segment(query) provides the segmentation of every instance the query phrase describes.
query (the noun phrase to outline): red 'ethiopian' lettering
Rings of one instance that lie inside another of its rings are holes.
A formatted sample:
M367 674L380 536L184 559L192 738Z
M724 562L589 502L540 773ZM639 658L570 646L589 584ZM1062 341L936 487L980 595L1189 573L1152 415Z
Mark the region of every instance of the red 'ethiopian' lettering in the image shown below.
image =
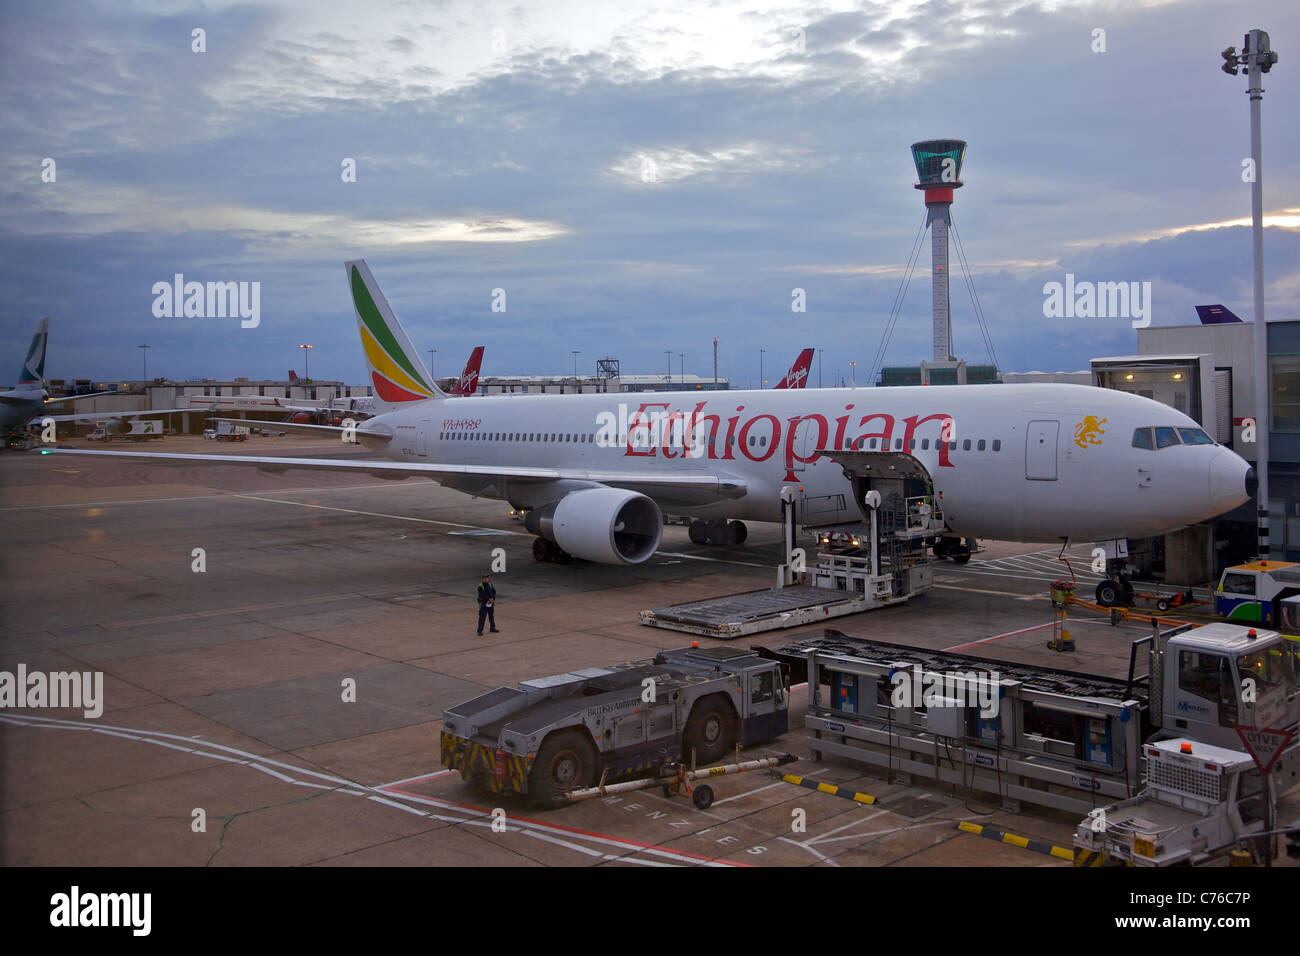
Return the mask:
M746 422L742 427L738 436L742 453L751 460L757 462L765 461L775 453L781 430L779 420L772 414L762 414ZM765 452L757 457L751 454L748 449L748 437L750 429L757 423L765 419L770 420L772 427L772 436Z
M650 408L660 408L667 409L669 403L642 403L629 420L625 456L642 456L651 457L656 455L656 447L654 439L653 423L651 419L641 420L641 416ZM645 428L646 436L638 441L634 441L634 436L638 428ZM634 444L649 449L645 451L634 451Z
M794 482L798 480L793 471L794 461L807 464L817 459L817 449L825 447L829 427L825 417L819 414L792 417L788 421L789 427L784 445L784 457L786 472L783 481ZM817 426L817 436L815 441L811 443L810 455L806 457L799 455L794 447L800 424L808 421L815 422Z
M940 436L951 434L952 420L951 416L945 413L938 413L922 418L915 416L910 416L904 419L906 426L904 441L904 449L911 449L911 441L918 427L928 421L933 420L940 420ZM952 467L949 457L949 443L941 438L936 443L939 453L939 467Z
M888 450L895 422L894 416L884 413L875 413L863 417L859 423L859 427L865 426L869 421L879 418L884 422L882 429L877 432L865 432L859 435L852 445L855 449L865 447L865 440L878 437L881 441L881 450Z

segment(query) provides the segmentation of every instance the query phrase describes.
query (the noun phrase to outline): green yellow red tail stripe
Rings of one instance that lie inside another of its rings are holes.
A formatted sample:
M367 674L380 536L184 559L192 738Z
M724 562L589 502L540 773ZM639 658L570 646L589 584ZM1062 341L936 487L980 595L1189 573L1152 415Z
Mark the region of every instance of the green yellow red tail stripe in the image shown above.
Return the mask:
M419 355L389 306L364 259L346 262L349 285L363 347L376 397L389 405L444 397L421 362Z

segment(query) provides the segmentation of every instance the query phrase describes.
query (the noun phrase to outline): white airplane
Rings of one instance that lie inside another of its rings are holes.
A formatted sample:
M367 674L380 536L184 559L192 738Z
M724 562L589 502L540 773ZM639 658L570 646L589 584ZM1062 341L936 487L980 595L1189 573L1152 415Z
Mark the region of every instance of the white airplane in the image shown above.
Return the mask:
M1249 463L1212 440L1191 418L1155 401L1113 390L1073 385L1042 384L730 391L700 394L663 392L452 398L436 387L365 263L361 260L345 263L363 347L381 414L352 426L358 440L385 460L326 459L121 452L54 452L254 465L270 472L302 467L391 477L422 476L471 495L498 498L527 513L526 526L538 536L533 553L540 561L573 556L597 562L633 565L647 560L659 547L664 511L696 517L725 540L743 520L780 521L782 487L797 488L800 511L821 526L862 520L850 481L831 455L852 450L886 463L906 454L928 473L945 522L938 536L941 550L959 553L964 537L1041 543L1061 539L1098 542L1114 559L1121 539L1167 533L1226 512L1253 497L1258 483Z
M44 368L48 331L48 318L42 318L38 323L21 368L15 388L0 392L0 430L7 437L23 433L28 422L40 413L45 405Z

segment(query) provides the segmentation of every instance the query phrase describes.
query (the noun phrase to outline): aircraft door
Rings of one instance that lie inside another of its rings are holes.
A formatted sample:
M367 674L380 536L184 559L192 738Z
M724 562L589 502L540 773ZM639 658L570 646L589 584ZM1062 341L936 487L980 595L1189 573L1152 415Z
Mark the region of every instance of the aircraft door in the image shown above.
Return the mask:
M1057 445L1059 429L1059 421L1032 421L1028 425L1026 439L1026 478L1030 480L1057 480Z
M429 436L432 425L432 420L423 420L418 423L415 444L415 449L417 457L427 457L429 449Z

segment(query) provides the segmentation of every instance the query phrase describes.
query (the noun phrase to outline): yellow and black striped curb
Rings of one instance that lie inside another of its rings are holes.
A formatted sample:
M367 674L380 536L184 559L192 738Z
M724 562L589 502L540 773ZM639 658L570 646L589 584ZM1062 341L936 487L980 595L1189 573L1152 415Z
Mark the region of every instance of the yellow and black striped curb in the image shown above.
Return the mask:
M876 803L877 798L872 795L854 792L828 783L811 780L799 775L791 774L783 774L781 780L812 790L836 796L862 804L871 805Z
M979 836L1069 861L1074 861L1075 851L1035 840L961 820L956 828Z

